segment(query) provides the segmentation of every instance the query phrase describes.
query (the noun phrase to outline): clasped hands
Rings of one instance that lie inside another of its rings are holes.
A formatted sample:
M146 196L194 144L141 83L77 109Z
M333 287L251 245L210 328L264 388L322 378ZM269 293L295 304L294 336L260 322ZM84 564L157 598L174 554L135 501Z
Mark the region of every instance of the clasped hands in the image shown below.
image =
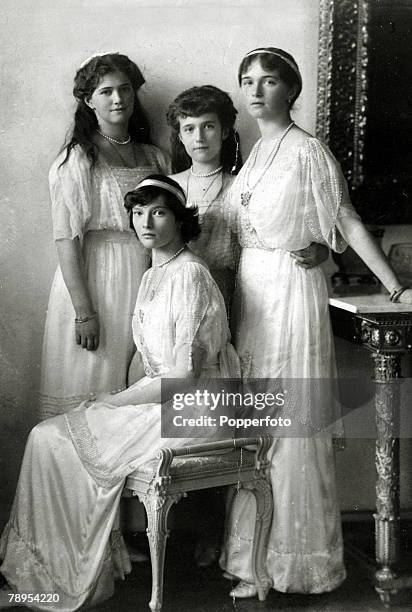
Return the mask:
M294 259L297 265L305 269L309 269L315 267L319 265L328 259L329 255L329 251L328 247L324 245L319 243L313 242L306 248L290 252L290 256Z

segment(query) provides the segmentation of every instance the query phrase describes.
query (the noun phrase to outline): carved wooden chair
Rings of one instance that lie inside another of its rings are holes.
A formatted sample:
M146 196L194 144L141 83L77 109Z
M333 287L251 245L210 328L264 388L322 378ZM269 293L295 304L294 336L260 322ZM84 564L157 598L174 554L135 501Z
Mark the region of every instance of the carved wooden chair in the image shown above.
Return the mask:
M124 492L126 496L137 496L145 507L148 523L147 532L149 543L152 568L152 592L149 606L153 612L161 611L163 592L163 578L166 541L168 535L167 520L170 508L190 491L230 485L235 485L253 491L256 501L256 517L252 563L253 574L257 587L259 600L264 601L272 582L265 572L264 549L268 535L273 509L273 503L270 482L267 475L268 469L267 453L271 443L271 436L248 439L234 439L193 445L177 449L165 448L158 453L157 458L145 464L128 476Z

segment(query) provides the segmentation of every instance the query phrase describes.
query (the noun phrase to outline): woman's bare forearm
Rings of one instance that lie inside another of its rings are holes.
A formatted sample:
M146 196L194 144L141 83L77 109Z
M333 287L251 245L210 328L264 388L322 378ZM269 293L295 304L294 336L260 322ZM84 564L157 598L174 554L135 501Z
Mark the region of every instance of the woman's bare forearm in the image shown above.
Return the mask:
M391 292L401 287L401 285L396 275L390 267L384 254L360 220L349 216L339 219L339 228L344 238L351 247L361 258L364 262L379 279L388 291Z
M169 378L189 381L199 377L204 361L206 355L204 351L198 347L194 348L192 356L193 364L192 369L188 369L188 364L187 347L183 346L178 352L176 356L176 365L160 377L156 377L146 384L142 386L140 380L125 390L115 394L110 397L105 396L104 401L115 406L134 405L149 403L160 403L162 400L169 399L161 396L161 378Z
M91 315L94 311L94 309L87 283L83 256L79 239L75 238L74 240L66 239L56 241L56 246L60 265L64 281L69 292L72 303L77 317L85 317Z

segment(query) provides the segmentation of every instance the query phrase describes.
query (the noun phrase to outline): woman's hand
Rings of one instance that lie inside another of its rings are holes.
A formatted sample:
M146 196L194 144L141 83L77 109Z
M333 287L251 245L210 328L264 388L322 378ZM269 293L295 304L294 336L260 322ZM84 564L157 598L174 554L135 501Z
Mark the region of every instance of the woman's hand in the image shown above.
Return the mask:
M94 312L94 307L88 286L82 249L78 236L72 240L67 239L57 240L56 243L59 261L64 281L69 292L73 307L76 313L75 330L75 342L84 348L92 351L96 350L99 344L99 321L97 316Z
M115 395L113 393L109 392L102 392L97 394L94 401L98 403L109 403L107 404L113 403Z
M76 343L81 346L87 350L93 351L97 349L99 344L99 338L100 328L98 316L97 315L92 318L83 321L79 320L76 320L75 325L75 329Z
M407 290L403 291L398 300L399 303L412 304L412 289L405 289Z
M329 255L329 249L324 245L319 243L313 242L307 247L303 249L290 252L290 256L295 260L297 265L303 268L308 269L315 267L319 265L328 259Z
M98 403L102 403L106 404L110 408L116 408L125 405L125 402L121 398L120 392L115 391L113 392L103 392L96 395L95 402Z

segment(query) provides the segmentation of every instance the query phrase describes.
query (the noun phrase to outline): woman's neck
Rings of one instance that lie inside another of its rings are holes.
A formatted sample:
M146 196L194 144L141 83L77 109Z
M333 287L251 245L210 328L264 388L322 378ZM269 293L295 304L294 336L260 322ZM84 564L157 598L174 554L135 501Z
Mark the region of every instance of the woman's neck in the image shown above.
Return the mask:
M219 158L218 160L214 160L209 162L204 162L192 161L192 168L188 171L192 171L194 175L203 176L215 171L219 168L221 168L221 163Z
M124 141L128 139L129 133L129 129L128 122L125 124L114 125L110 124L105 124L99 125L97 129L106 136L120 141Z
M152 266L160 266L165 265L168 260L172 260L171 258L181 251L184 249L185 245L179 235L179 238L168 244L163 247L157 248L152 249Z
M262 139L262 141L270 141L281 136L288 127L292 122L292 120L289 113L278 118L274 119L258 119L258 124Z

